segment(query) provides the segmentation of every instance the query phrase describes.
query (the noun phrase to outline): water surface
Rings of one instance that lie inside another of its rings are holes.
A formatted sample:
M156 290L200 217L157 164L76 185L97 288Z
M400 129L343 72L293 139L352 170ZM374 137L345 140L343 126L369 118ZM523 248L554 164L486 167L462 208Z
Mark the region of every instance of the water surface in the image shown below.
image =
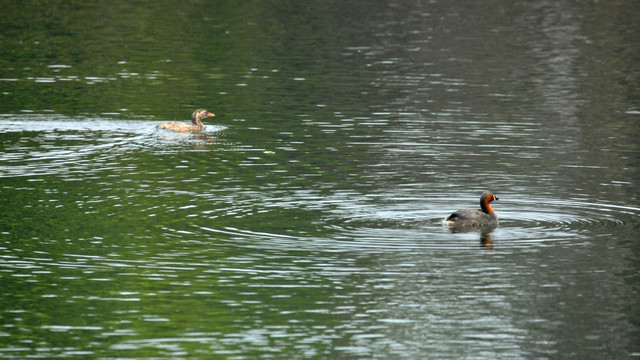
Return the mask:
M342 2L168 3L163 6L125 2L94 4L67 2L58 6L8 2L1 16L0 105L0 354L2 358L484 358L631 358L640 356L639 265L640 193L638 27L632 2L581 4L539 1L525 4L437 2L366 3ZM494 190L500 226L484 231L450 232L440 220L456 209L475 207L483 190ZM177 134L154 129L160 121L186 120L197 106L216 113L203 133Z

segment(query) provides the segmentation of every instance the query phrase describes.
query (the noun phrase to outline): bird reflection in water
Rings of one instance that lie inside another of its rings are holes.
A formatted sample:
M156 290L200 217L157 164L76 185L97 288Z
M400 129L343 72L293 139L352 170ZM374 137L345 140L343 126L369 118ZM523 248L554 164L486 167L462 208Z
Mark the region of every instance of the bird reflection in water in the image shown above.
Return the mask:
M495 230L497 226L480 226L478 227L459 227L449 228L452 233L467 233L474 232L479 234L480 246L488 250L493 250L493 241L492 234L494 230Z
M494 249L493 248L493 242L492 235L493 229L489 230L484 229L480 231L480 241L481 247L483 247L488 250Z
M192 142L196 144L196 149L206 144L210 144L214 143L219 142L220 132L217 131L213 132L205 131L183 132L166 132L158 132L157 135L161 138L173 141L177 140L182 141Z

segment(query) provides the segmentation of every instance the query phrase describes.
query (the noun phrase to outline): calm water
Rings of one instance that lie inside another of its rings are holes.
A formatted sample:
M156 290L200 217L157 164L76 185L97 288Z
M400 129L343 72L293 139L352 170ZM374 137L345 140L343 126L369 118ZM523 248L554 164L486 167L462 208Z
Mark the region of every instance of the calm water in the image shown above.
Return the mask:
M0 357L6 359L41 358L188 358L253 359L334 358L615 359L640 357L640 140L640 31L637 2L464 2L440 1L366 2L344 1L290 2L108 2L101 4L71 1L49 4L5 0L0 18ZM501 198L494 206L501 223L494 231L453 233L439 225L442 218L457 209L477 206L480 193L489 188ZM187 120L197 106L216 113L202 134L174 134L154 129L161 120Z

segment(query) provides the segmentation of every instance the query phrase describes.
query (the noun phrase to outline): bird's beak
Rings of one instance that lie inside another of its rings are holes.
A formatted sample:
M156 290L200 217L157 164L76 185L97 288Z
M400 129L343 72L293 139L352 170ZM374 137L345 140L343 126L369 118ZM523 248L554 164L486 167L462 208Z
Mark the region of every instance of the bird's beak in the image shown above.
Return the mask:
M214 113L208 112L207 111L206 117L214 117L215 115Z

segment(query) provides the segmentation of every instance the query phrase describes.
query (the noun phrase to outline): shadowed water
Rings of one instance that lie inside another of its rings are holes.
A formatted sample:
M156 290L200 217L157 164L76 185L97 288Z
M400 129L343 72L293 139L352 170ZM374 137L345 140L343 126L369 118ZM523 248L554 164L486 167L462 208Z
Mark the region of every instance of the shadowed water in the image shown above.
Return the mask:
M156 5L113 2L109 6L71 2L54 7L9 2L2 17L0 77L0 356L4 358L418 358L631 358L640 356L638 297L639 155L638 27L631 2L583 4L534 2L529 4L412 2L400 3L217 3ZM492 203L500 222L497 228L454 232L441 225L442 218L460 208L477 208L481 191L493 190L501 200ZM161 121L186 121L199 106L216 113L202 133L174 133L154 128ZM24 22L17 14L31 12L34 22Z

